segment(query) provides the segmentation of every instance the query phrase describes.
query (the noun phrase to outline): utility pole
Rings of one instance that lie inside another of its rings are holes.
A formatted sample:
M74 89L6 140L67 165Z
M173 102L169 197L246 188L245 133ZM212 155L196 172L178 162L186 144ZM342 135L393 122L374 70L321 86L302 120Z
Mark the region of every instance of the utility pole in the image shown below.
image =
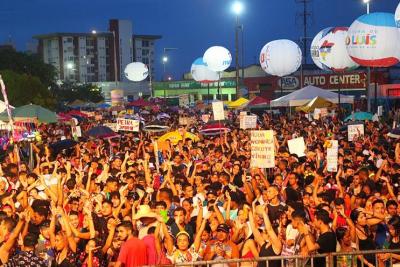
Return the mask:
M297 4L303 5L302 6L301 11L297 12L296 15L296 24L300 24L302 26L303 30L303 35L300 39L300 44L301 42L303 53L302 51L303 57L302 64L300 72L301 72L300 83L300 89L303 85L304 69L303 65L307 65L308 51L308 40L311 39L308 35L308 28L309 24L311 24L312 13L309 9L308 7L312 0L295 0Z

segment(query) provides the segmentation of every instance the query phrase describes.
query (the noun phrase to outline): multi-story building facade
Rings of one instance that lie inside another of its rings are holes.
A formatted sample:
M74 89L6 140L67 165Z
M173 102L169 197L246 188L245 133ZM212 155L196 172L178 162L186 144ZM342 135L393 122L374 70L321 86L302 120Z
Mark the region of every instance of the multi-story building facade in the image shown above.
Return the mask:
M154 70L153 66L155 53L155 41L162 36L148 35L133 35L133 30L131 21L127 20L116 20L114 19L109 21L109 32L77 33L54 33L34 36L38 41L38 51L45 63L52 64L58 71L60 81L75 81L83 83L94 82L125 82L127 81L123 72L126 65L134 61L139 61L148 65L151 70L152 75L154 78ZM141 45L140 49L150 51L144 56L136 51L138 50L136 43ZM148 46L144 48L143 44Z

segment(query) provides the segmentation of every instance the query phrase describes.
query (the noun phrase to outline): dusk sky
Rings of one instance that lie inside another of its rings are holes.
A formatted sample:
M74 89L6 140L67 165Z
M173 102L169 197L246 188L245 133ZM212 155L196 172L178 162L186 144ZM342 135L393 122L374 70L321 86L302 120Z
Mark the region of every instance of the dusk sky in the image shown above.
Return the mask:
M31 39L32 35L56 32L89 32L93 29L100 31L106 31L108 27L108 20L112 18L121 19L130 19L133 23L134 34L155 34L164 36L157 44L158 58L156 58L157 70L157 79L160 79L162 68L161 60L163 47L175 47L179 49L170 53L167 68L167 72L172 74L174 79L180 79L183 73L190 71L190 67L194 59L203 55L205 50L211 45L221 45L227 47L234 55L234 34L235 16L231 10L232 0L52 0L2 0L0 11L0 43L6 42L10 35L19 50L26 50L26 45ZM302 5L296 3L296 0L241 0L245 4L245 9L240 19L244 25L245 51L245 65L257 63L260 50L266 43L275 39L291 39L297 42L302 35L302 25L300 19L295 15L302 10ZM366 12L366 7L362 0L312 0L308 7L311 13L308 37L313 37L321 29L331 26L349 26L359 16ZM394 12L399 0L371 0L371 12Z

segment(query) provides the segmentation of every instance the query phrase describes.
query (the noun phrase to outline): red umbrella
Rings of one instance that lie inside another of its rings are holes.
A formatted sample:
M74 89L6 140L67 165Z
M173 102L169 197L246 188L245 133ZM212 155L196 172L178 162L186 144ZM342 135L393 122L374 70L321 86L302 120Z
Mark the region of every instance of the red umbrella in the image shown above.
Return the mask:
M255 98L250 101L247 105L248 107L252 107L265 106L269 104L271 102L266 99L262 97L258 96L255 97Z
M127 104L128 107L133 107L131 106L138 107L145 107L154 105L154 104L150 102L143 99L144 98L140 98Z
M66 114L70 115L74 116L73 115L85 118L86 118L90 117L86 114L77 110L72 110Z
M222 134L226 131L230 131L231 130L223 125L225 124L218 122L212 122L202 127L202 128L200 131L201 134L206 135L210 135L208 136L214 135L218 135Z

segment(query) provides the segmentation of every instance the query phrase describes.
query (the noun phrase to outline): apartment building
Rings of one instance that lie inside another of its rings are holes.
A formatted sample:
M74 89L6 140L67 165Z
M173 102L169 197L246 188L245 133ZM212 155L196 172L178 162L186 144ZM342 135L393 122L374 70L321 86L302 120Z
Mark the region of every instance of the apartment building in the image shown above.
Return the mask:
M155 54L155 41L161 38L161 36L151 35L133 35L133 31L132 22L128 20L119 20L113 19L109 21L109 28L107 32L75 33L53 33L33 36L38 40L38 51L45 63L52 64L58 71L59 79L63 81L75 81L83 83L94 82L109 82L114 81L123 82L127 82L123 72L126 65L135 61L139 61L149 65L153 78L155 74L153 66Z

